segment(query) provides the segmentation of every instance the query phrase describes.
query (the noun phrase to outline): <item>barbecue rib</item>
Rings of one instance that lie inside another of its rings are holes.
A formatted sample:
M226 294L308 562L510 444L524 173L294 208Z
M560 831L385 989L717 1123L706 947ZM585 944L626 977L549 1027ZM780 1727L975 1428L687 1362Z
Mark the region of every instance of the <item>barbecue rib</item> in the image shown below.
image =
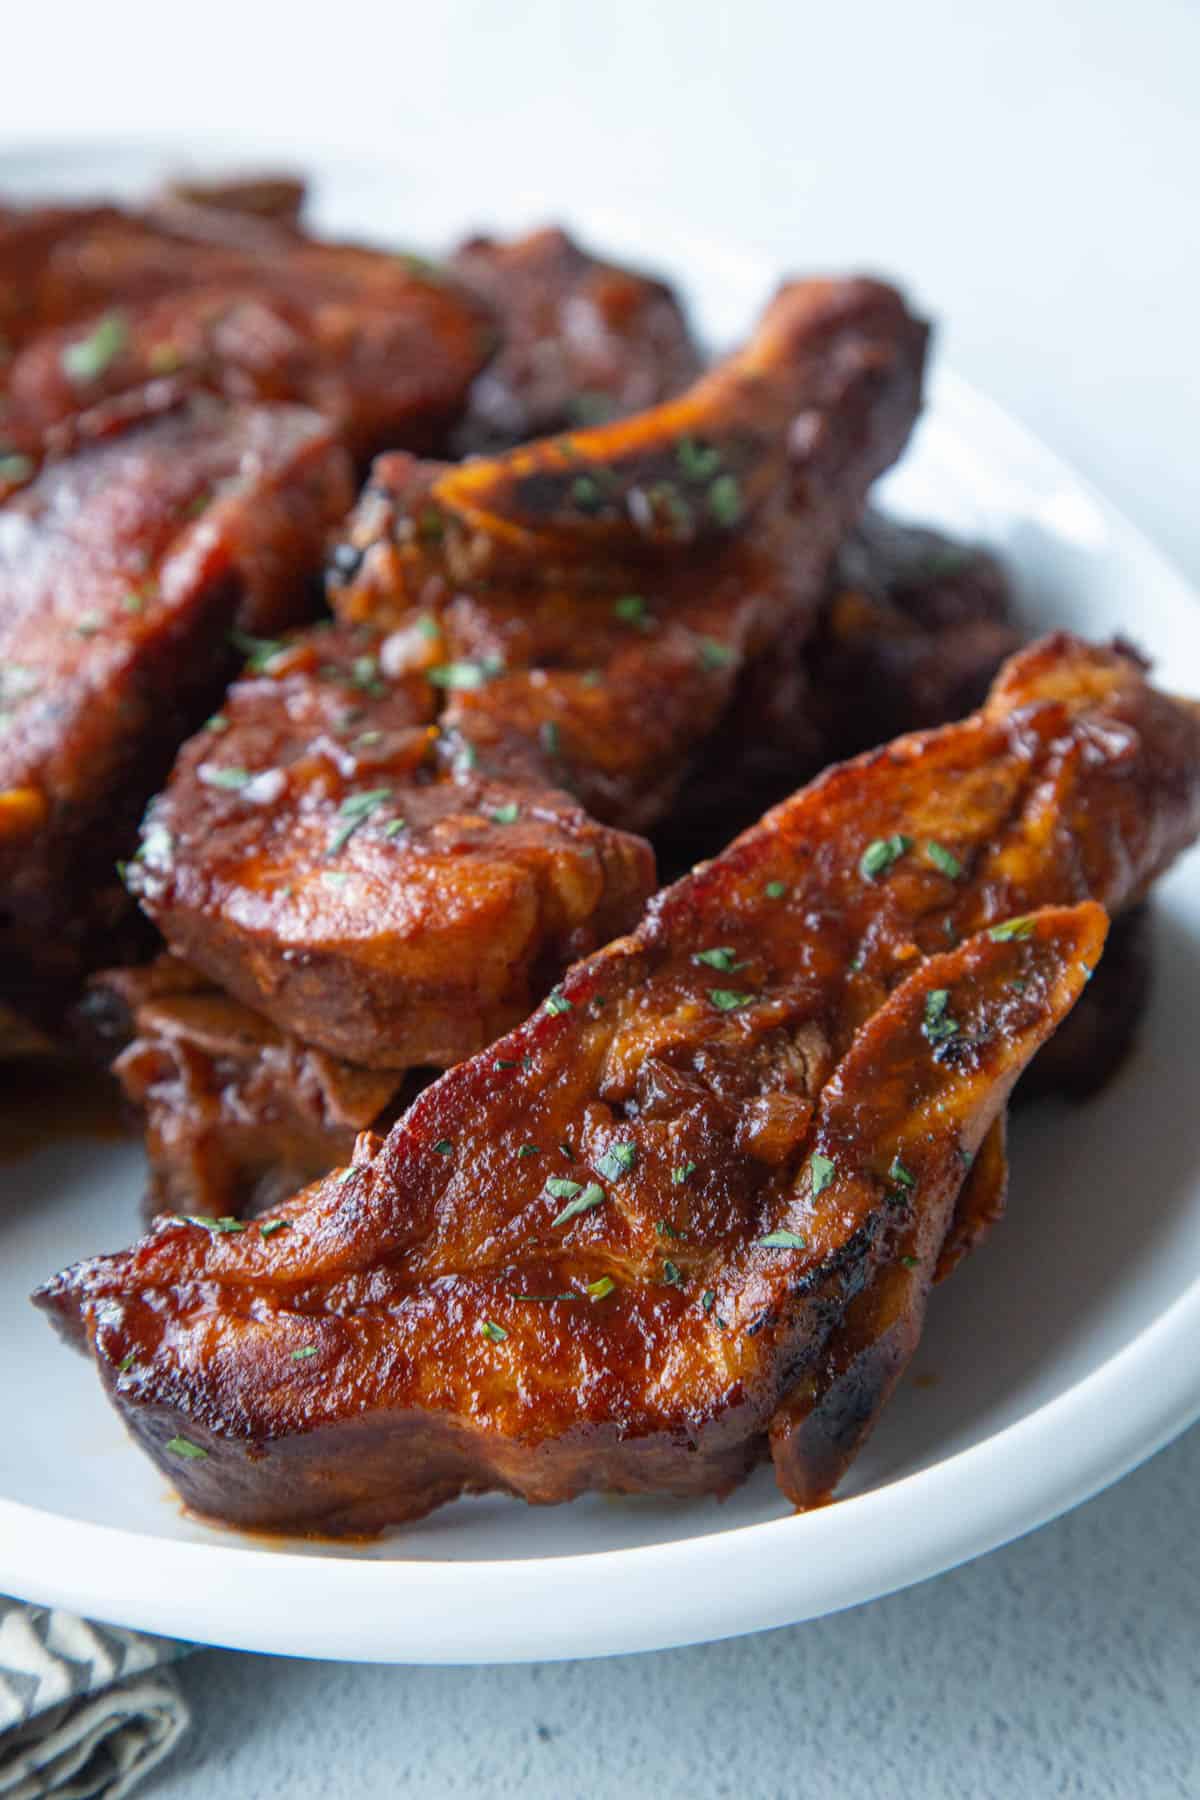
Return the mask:
M177 746L215 704L238 661L230 628L257 633L297 621L314 605L303 575L320 567L325 535L351 498L349 463L322 420L301 408L243 408L200 396L91 443L60 463L52 461L0 511L0 994L31 1020L55 1015L84 968L114 954L113 935L132 913L114 872L114 859L132 848L144 804L165 776Z
M952 1227L995 1212L1004 1166L993 1131L1013 1079L1082 989L1104 941L1103 914L1133 904L1200 829L1200 708L1155 693L1132 656L1058 635L1012 660L980 715L836 767L655 902L636 933L574 968L532 1020L425 1091L383 1141L365 1136L350 1170L316 1184L251 1229L168 1220L133 1250L77 1266L36 1296L66 1334L90 1348L127 1426L199 1511L246 1526L361 1532L417 1515L465 1490L499 1488L542 1502L597 1488L690 1494L728 1490L770 1447L785 1494L804 1505L829 1493L858 1448L914 1345L929 1285ZM961 1196L967 1164L987 1139L974 1192Z
M285 225L216 208L175 206L151 216L107 209L51 209L0 221L0 328L14 352L2 375L8 405L4 435L47 437L87 410L145 385L212 389L238 401L302 403L318 409L361 462L385 446L433 449L462 410L470 386L495 346L495 331L487 308L449 274L412 257L307 239Z
M466 285L479 293L500 323L501 348L471 389L466 415L451 439L456 454L497 452L530 439L644 410L682 391L699 374L701 359L676 296L662 282L591 256L560 229L548 228L510 242L475 236L451 256L451 266Z

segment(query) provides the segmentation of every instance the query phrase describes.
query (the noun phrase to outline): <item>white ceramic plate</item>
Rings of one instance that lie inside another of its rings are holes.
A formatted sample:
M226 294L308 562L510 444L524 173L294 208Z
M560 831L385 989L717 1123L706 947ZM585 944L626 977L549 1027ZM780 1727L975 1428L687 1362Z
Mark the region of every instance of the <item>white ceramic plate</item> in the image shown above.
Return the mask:
M1162 885L1157 930L1159 982L1139 1051L1104 1096L1081 1111L1047 1106L1016 1122L1009 1219L938 1293L915 1365L835 1506L790 1517L765 1469L724 1504L591 1499L543 1511L496 1497L464 1500L370 1548L261 1542L194 1523L126 1439L87 1362L59 1346L25 1299L35 1283L70 1260L125 1244L136 1231L141 1156L126 1144L66 1135L0 1170L0 1589L128 1625L249 1649L351 1659L441 1662L582 1656L662 1647L790 1623L862 1601L936 1573L1030 1529L1117 1478L1200 1415L1200 1114L1194 1100L1200 993L1200 853ZM999 548L1019 578L1027 622L1133 635L1156 659L1160 679L1187 692L1200 688L1200 607L1185 584L1114 510L990 404L939 369L925 421L885 496L894 509L979 535ZM435 246L481 219L508 228L541 220L536 199L436 192L412 175L329 163L322 177L317 216L329 227ZM574 223L599 243L667 267L686 283L702 325L716 341L742 333L777 274L736 252L678 239L669 226L583 213ZM0 189L137 191L182 159L160 147L108 148L0 159Z

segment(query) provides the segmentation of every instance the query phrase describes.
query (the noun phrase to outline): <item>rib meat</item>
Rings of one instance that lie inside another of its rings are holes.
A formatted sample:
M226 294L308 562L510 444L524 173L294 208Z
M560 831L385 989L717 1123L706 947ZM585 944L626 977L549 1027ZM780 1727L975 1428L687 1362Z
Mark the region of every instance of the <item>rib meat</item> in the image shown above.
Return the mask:
M57 1008L84 966L114 955L113 935L131 911L114 874L114 859L133 849L140 812L168 770L177 745L210 711L238 660L229 630L264 632L306 616L314 602L304 574L320 567L325 535L349 502L352 484L346 456L318 416L298 408L241 408L198 395L193 400L96 441L64 460L50 463L0 511L0 993L30 1019Z
M494 453L531 439L645 410L685 389L700 373L701 359L676 296L664 283L593 256L558 229L548 228L509 243L481 236L470 239L451 257L451 265L466 284L479 293L499 321L502 345L472 388L467 411L452 440L456 453Z
M36 1296L66 1334L88 1347L128 1427L197 1510L241 1525L362 1532L417 1515L463 1491L497 1487L542 1502L596 1488L692 1494L727 1491L770 1447L785 1494L804 1505L833 1489L910 1354L971 1159L980 1151L1020 1070L1079 994L1102 948L1103 913L1132 904L1200 830L1200 708L1155 693L1130 655L1057 636L1013 659L978 716L838 766L656 901L635 933L574 968L531 1021L428 1088L382 1141L365 1136L350 1170L307 1189L252 1229L166 1220L134 1249L68 1270Z

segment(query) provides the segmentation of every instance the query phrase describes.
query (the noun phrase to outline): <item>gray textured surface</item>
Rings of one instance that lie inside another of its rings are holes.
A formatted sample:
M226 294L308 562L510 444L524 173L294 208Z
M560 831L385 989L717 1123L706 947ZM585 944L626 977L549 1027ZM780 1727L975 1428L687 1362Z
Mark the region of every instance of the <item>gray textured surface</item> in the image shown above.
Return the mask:
M550 217L573 197L614 209L670 211L699 231L767 248L780 267L868 265L905 275L946 321L942 342L962 372L1001 399L1125 507L1200 581L1195 323L1200 287L1195 175L1200 163L1200 7L1191 0L1010 0L1001 8L928 0L831 8L789 0L610 0L605 8L570 0L445 0L437 7L387 9L343 0L334 30L319 16L208 0L202 17L164 28L160 8L114 0L103 9L73 9L66 48L61 9L25 7L5 28L7 82L0 140L41 132L216 130L222 119L300 148L314 139L394 153L436 176L445 157L479 162L481 215L491 191L529 195L529 217ZM1116 1489L1038 1535L938 1581L834 1619L752 1640L608 1663L485 1670L355 1669L211 1653L184 1666L198 1728L153 1792L167 1800L412 1796L783 1796L814 1800L1035 1800L1057 1795L1157 1800L1200 1794L1200 1434L1194 1433ZM179 81L179 33L186 32L187 81Z
M335 1794L364 1799L520 1795L530 1800L688 1795L693 1800L1033 1800L1061 1796L1192 1800L1200 1791L1200 1547L1197 1540L1200 1428L1108 1493L1035 1535L929 1584L809 1625L721 1644L604 1662L460 1669L353 1667L209 1653L182 1668L196 1729L154 1791L169 1800L206 1800L217 1793L268 1800Z

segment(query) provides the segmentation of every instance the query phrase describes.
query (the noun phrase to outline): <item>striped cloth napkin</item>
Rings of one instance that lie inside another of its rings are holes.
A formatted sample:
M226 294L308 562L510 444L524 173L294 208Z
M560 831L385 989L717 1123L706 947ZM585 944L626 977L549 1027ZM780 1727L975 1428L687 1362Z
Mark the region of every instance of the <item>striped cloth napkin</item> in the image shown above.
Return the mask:
M170 1640L85 1621L63 1611L0 1598L0 1800L120 1800L171 1751L190 1721L188 1706L168 1665L189 1648Z

